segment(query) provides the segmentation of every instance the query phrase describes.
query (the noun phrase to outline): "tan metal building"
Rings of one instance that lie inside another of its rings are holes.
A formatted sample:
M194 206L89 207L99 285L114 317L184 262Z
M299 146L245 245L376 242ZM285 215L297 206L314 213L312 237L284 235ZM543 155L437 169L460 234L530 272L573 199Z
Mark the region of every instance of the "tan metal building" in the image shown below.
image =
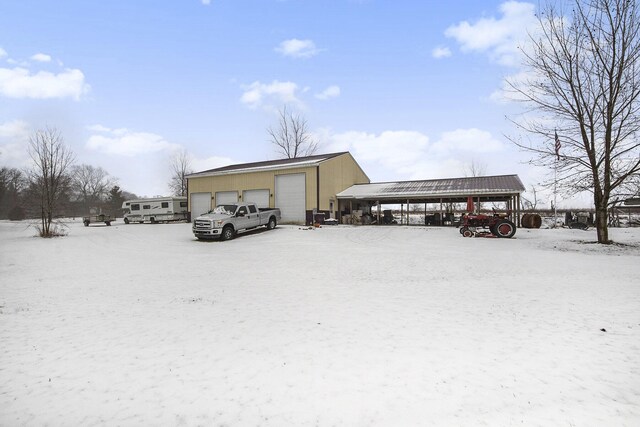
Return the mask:
M254 202L260 207L279 207L282 213L282 223L312 223L314 213L325 213L325 217L338 218L338 200L336 195L355 184L370 183L368 177L349 152L341 152L304 157L231 165L187 175L189 211L192 219L220 204L242 202Z

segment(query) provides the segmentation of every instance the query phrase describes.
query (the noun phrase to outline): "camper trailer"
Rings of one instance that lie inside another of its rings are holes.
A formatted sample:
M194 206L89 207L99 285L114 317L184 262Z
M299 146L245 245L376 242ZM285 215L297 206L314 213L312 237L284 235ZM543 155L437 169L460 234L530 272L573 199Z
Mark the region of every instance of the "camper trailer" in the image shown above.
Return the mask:
M160 197L156 198L140 199L125 201L122 206L124 213L124 223L128 224L133 222L142 223L148 222L153 223L175 221L184 221L188 219L187 204L187 197Z

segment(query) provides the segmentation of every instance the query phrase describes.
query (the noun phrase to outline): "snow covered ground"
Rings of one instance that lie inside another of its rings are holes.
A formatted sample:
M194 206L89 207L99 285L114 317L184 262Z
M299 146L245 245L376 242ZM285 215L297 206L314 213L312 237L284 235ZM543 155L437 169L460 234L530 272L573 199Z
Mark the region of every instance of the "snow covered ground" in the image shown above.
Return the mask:
M257 231L228 242L200 242L193 239L189 224L84 226L70 221L67 237L42 240L25 223L0 222L0 426L39 425L201 425L256 426L563 425L569 426L640 425L640 229L611 229L611 237L625 245L601 246L585 242L595 241L595 230L518 230L514 239L462 238L455 228L333 226L314 230L282 225L273 231Z

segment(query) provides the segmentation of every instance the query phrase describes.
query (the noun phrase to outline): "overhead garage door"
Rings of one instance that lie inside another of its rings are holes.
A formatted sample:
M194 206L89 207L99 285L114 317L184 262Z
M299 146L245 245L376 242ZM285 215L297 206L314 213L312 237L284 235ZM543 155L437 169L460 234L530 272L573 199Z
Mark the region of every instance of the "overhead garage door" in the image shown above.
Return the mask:
M191 193L191 220L194 221L198 216L208 212L211 208L211 195L210 191L205 193Z
M243 201L247 203L254 203L260 208L269 208L269 200L270 190L244 190L243 193Z
M305 173L299 174L276 175L275 184L275 207L280 208L282 217L281 221L286 222L305 223L306 196L305 187Z
M227 191L223 192L215 192L215 202L216 206L224 204L234 204L238 202L238 191Z

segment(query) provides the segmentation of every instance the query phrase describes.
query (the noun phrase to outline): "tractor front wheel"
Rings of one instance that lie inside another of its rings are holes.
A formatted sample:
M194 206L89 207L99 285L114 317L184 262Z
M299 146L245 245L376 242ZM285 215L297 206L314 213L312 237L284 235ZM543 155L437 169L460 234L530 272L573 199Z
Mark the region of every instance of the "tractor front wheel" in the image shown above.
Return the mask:
M512 238L516 231L516 227L515 224L508 220L502 219L496 223L492 230L494 235L501 238Z
M463 227L462 230L462 236L465 237L472 237L474 236L474 232L470 229L466 227Z

